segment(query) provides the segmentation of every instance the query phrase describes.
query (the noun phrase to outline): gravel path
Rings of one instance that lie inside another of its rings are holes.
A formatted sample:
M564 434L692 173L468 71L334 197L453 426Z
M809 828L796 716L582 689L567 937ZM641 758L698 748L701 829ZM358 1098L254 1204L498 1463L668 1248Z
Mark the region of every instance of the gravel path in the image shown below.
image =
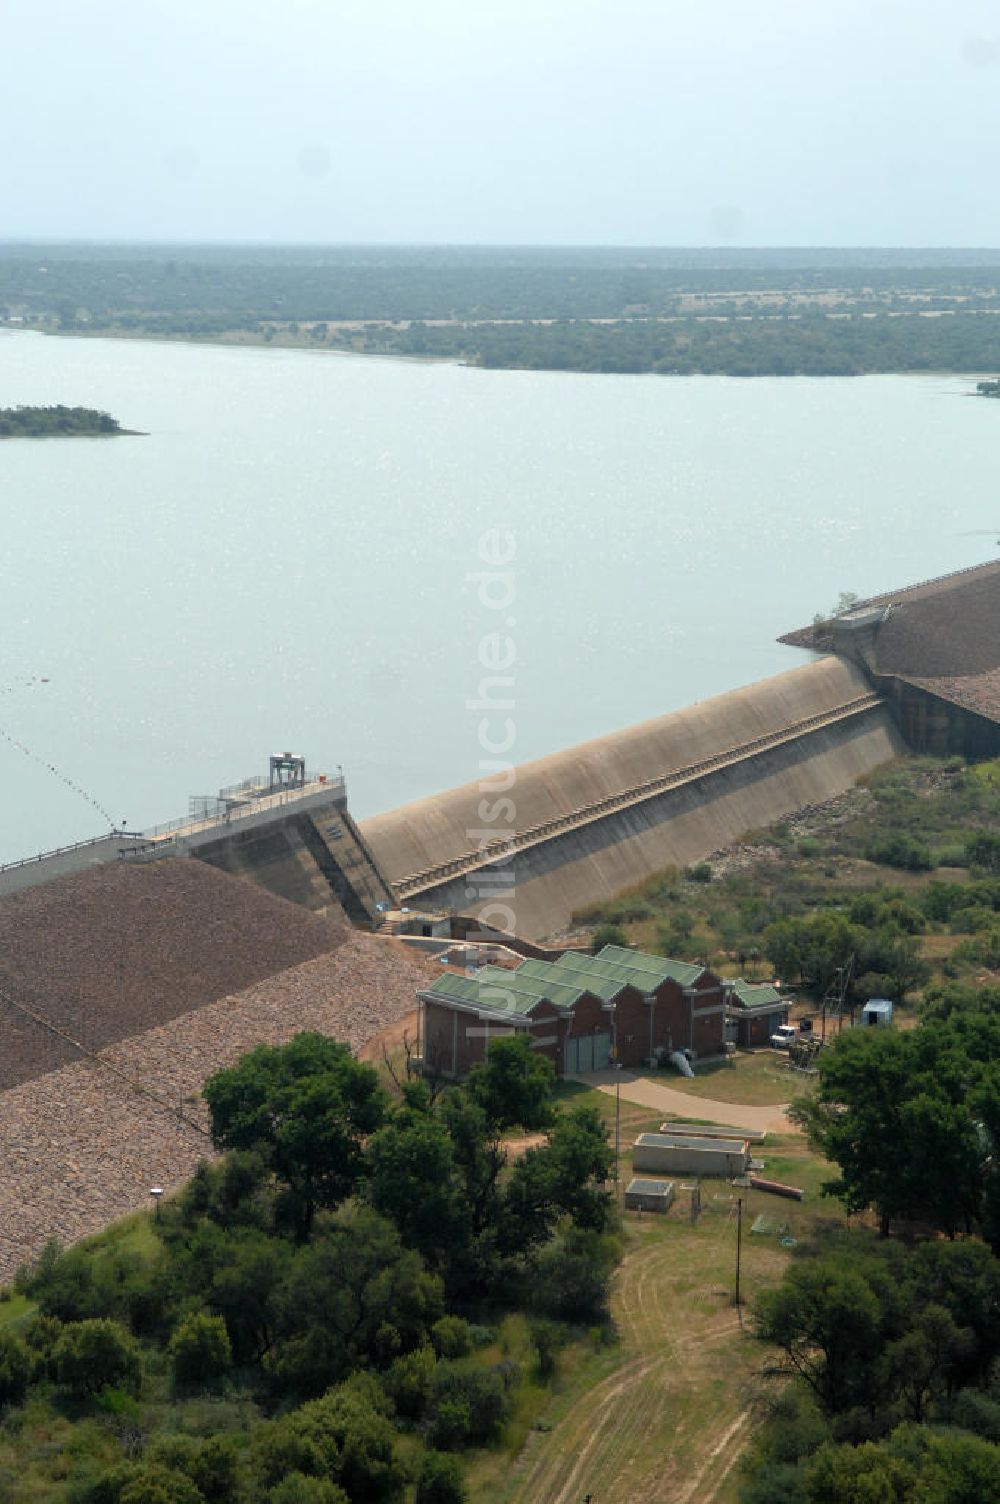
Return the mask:
M800 1131L787 1117L787 1104L764 1106L749 1106L712 1100L687 1094L644 1078L630 1077L629 1072L622 1072L619 1081L621 1098L685 1120L700 1120L758 1131L787 1133ZM616 1089L614 1075L608 1071L576 1078L613 1097Z
M150 1185L176 1186L190 1175L200 1159L211 1153L205 1109L198 1096L203 1079L259 1043L281 1043L303 1029L324 1031L358 1048L382 1030L413 1012L415 990L428 983L428 963L397 943L352 932L337 950L314 958L156 1027L106 1046L95 1060L83 1059L0 1093L0 1283L10 1279L19 1264L36 1256L51 1236L66 1244L97 1231L117 1217L148 1204Z

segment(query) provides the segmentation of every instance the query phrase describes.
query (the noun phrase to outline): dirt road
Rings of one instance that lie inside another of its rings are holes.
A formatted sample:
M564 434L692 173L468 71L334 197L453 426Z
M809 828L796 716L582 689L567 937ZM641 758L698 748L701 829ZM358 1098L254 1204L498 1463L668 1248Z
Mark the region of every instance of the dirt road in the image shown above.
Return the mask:
M759 1131L788 1133L799 1131L787 1116L787 1104L751 1106L717 1101L688 1094L642 1077L634 1077L627 1071L605 1071L575 1078L613 1097L618 1085L622 1099L662 1112L667 1116L676 1116L686 1119L701 1120Z

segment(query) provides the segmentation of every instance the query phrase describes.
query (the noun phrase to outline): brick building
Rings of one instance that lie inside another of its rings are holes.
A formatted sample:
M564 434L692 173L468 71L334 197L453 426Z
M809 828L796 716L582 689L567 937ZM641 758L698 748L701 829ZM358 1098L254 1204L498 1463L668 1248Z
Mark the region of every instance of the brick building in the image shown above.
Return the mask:
M616 1063L639 1066L682 1047L701 1057L720 1054L724 1046L725 994L730 986L704 967L608 945L597 957L570 951L555 961L526 960L513 971L488 965L472 975L444 974L420 995L420 1051L428 1070L459 1078L485 1056L490 1039L501 1034L522 1033L551 1060L558 1075L585 1073Z
M792 999L782 998L771 984L751 984L741 979L734 984L728 1006L728 1037L742 1047L755 1048L768 1046L772 1035L780 1025L787 1024Z

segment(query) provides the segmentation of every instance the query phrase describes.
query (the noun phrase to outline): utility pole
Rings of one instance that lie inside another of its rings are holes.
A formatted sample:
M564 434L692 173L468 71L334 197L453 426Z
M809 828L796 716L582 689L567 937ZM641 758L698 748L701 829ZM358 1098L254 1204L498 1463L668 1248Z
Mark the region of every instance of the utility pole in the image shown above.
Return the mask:
M742 1324L740 1280L741 1276L742 1211L743 1199L740 1195L737 1204L737 1240L736 1273L735 1303L738 1312L741 1328Z
M616 1099L615 1122L615 1160L614 1175L616 1190L616 1202L618 1201L619 1181L620 1141L620 1077L616 1077Z

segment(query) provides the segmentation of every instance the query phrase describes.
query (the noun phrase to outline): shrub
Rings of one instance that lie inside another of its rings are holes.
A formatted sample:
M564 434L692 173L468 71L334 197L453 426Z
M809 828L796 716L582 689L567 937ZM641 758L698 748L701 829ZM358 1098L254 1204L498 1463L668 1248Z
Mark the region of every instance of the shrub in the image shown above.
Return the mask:
M926 843L903 832L895 832L870 844L867 855L872 862L912 871L925 871L934 869L934 859Z
M226 1324L221 1317L199 1312L187 1316L178 1326L171 1337L168 1349L175 1383L180 1386L210 1385L227 1372L232 1365L232 1352Z
M989 832L980 832L966 843L966 853L969 864L993 873L1000 873L1000 836Z
M23 1332L23 1339L29 1351L33 1365L32 1377L34 1381L55 1376L54 1363L54 1351L63 1330L63 1324L55 1318L36 1313L28 1323Z
M202 1443L187 1470L206 1500L213 1504L227 1504L238 1496L241 1456L239 1446L235 1438L227 1435L211 1436Z
M118 1504L203 1504L203 1497L194 1483L183 1473L151 1463L132 1469L118 1496Z
M571 1230L565 1237L554 1240L540 1251L536 1265L536 1277L533 1283L533 1303L539 1314L564 1320L601 1321L607 1319L609 1279L615 1260L609 1241L596 1235Z
M142 1373L141 1355L137 1343L120 1324L111 1320L98 1318L69 1324L64 1329L54 1350L53 1358L58 1381L78 1398L92 1397L106 1387L119 1388L135 1393L140 1386Z
M293 1472L285 1477L266 1494L267 1504L349 1504L348 1498L341 1488L328 1480L305 1475L300 1472Z
M429 1450L425 1455L418 1481L415 1497L415 1504L464 1504L468 1497L464 1485L461 1468L456 1458L434 1450Z
M440 1363L433 1378L430 1439L432 1445L448 1449L468 1443L484 1443L496 1436L507 1414L508 1403L501 1377L495 1370L481 1368L468 1363L449 1363Z
M395 1449L395 1433L384 1413L388 1403L378 1384L368 1375L357 1375L357 1379L330 1390L319 1399L311 1401L257 1433L255 1451L263 1483L273 1486L293 1472L324 1478L343 1487L349 1498L363 1499L371 1504L398 1499L404 1485L404 1471Z
M563 1330L556 1323L544 1320L536 1320L531 1323L531 1336L537 1355L537 1368L539 1376L544 1379L550 1378L555 1372L558 1353L564 1341Z
M17 1405L22 1401L33 1374L33 1363L32 1356L25 1343L9 1331L0 1331L0 1406Z
M603 923L595 930L591 943L592 953L596 954L607 945L628 946L628 938L625 932L617 925L609 923Z
M468 1355L472 1347L471 1337L468 1323L458 1316L446 1315L435 1322L431 1329L431 1336L435 1351L443 1359L458 1359Z
M711 883L713 876L713 871L710 863L702 861L684 870L684 877L690 881L701 883Z
M399 1415L407 1420L418 1421L423 1417L429 1402L433 1375L437 1365L437 1358L432 1348L424 1347L397 1359L384 1376L385 1387L393 1401Z

